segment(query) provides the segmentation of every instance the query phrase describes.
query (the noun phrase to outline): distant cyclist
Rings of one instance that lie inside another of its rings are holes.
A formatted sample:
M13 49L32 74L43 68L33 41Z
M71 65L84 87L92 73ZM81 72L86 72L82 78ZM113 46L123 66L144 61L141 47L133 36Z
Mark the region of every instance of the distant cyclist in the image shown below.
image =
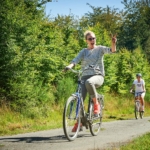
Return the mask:
M142 80L142 76L141 73L137 73L139 74L136 74L136 78L138 79L135 79L130 90L130 92L134 91L132 90L135 89L135 101L137 98L137 93L142 92L141 97L140 95L140 99L142 106L142 110L140 111L144 111L144 99L146 90L145 87L145 82L143 78Z
M87 44L87 48L83 48L79 53L71 62L66 68L70 68L74 67L77 63L81 62L81 66L83 70L87 67L90 66L92 67L85 71L82 77L82 93L83 99L84 101L88 91L93 101L94 105L94 112L95 116L99 114L100 112L100 104L98 103L97 96L96 88L100 87L103 84L104 80L104 74L105 76L103 58L104 54L108 53L112 53L116 51L116 44L117 38L116 40L116 35L112 36L111 43L111 47L102 46L100 45L96 45L96 38L95 34L91 31L86 31L84 34L85 39ZM77 125L76 123L72 131L75 131L77 127Z

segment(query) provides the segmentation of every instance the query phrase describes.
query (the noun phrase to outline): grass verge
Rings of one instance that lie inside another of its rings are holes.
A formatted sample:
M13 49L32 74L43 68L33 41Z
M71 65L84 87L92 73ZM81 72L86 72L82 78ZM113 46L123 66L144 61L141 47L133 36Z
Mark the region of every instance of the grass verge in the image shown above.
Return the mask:
M149 150L150 148L150 139L149 141L150 137L150 133L148 133L135 139L129 143L127 144L129 145L121 146L120 150L136 150L134 149L139 150Z
M140 136L136 138L131 141L125 142L124 143L114 144L112 147L107 149L102 149L105 150L149 150L150 148L150 139L149 141L150 137L150 133L147 133L147 134ZM93 149L88 149L91 150L103 150L99 148L95 148Z
M43 130L47 130L51 129L58 128L62 127L62 112L58 110L60 109L57 107L55 107L55 110L53 109L50 111L48 116L38 116L38 114L36 118L29 118L19 113L11 111L10 109L0 109L0 134L1 136L6 135L12 135L22 133L33 132Z

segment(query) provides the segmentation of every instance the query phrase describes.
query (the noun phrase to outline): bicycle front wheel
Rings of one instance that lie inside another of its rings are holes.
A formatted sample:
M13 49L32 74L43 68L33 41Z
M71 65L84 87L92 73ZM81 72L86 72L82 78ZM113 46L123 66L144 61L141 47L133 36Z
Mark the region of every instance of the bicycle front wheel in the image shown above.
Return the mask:
M63 116L63 127L64 133L66 137L69 141L73 141L77 136L80 128L81 119L80 118L79 107L77 97L73 96L70 96L65 105ZM76 129L73 131L74 126L76 123Z
M102 114L103 116L102 112L103 114L102 105L100 105L100 113L97 118L96 116L95 118L94 113L94 111L93 102L90 102L89 118L89 122L90 122L89 126L91 134L94 136L98 135L98 134L100 131L101 126L102 122Z
M139 108L140 110L139 102L135 102L135 111L134 109L135 114L135 118L138 119L139 117Z

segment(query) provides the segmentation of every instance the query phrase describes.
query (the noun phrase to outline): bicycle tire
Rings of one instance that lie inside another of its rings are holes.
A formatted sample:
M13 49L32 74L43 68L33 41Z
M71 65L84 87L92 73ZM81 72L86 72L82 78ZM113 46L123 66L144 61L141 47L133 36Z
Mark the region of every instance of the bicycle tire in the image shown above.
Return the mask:
M76 113L77 103L78 99L77 101L77 97L73 96L70 96L67 101L64 108L63 117L63 127L64 133L66 137L69 141L71 141L75 140L76 136L77 137L80 127L81 120L80 117L80 113L78 113L78 117L76 117ZM77 128L76 132L72 132L72 130L74 126L75 123L77 123Z
M142 120L144 116L144 112L142 111L140 111L140 117Z
M134 113L135 111L135 118L138 119L139 117L139 111L140 109L139 102L135 102L135 108Z
M93 136L97 136L100 131L102 122L103 108L103 107L100 102L99 100L100 106L100 113L98 117L94 117L93 102L90 102L89 113L89 125L90 131Z

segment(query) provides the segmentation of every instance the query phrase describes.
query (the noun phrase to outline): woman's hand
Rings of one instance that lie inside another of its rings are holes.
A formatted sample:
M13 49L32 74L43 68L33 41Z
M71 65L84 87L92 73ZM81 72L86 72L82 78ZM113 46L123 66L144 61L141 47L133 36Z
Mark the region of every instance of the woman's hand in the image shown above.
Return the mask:
M111 34L111 39L113 44L116 44L117 40L117 34L113 34L115 35Z
M69 70L73 67L74 67L74 64L69 64L69 65L65 67L63 71L65 72Z
M112 43L111 46L111 50L113 53L116 52L116 47L117 37L116 39L117 35L118 34L113 34L115 35L111 34L111 39Z

